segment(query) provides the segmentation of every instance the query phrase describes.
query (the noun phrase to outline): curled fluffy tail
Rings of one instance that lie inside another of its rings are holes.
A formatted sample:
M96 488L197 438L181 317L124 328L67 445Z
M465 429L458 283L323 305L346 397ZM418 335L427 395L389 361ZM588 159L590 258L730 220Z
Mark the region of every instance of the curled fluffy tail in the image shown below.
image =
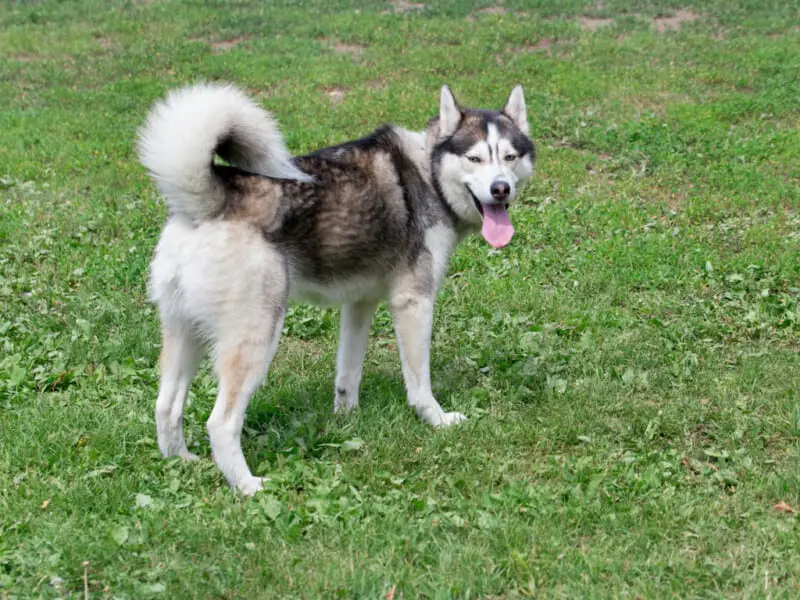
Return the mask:
M149 171L172 211L196 219L208 218L218 212L225 200L224 184L216 175L213 167L214 155L218 154L229 163L243 170L275 178L311 181L310 177L295 166L278 127L272 116L254 103L239 90L229 85L201 84L171 92L165 99L154 106L139 134L138 149L141 162Z

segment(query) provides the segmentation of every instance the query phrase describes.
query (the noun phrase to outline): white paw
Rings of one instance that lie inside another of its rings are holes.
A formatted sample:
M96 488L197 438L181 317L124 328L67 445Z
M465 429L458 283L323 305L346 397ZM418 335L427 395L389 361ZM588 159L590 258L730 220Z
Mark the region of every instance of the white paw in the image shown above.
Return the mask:
M263 478L251 476L238 484L237 488L241 494L248 497L253 495L262 489Z
M442 415L441 421L435 426L440 427L448 427L462 422L467 420L467 418L464 414L457 412L447 412Z
M337 384L334 399L334 414L346 414L355 410L358 406L358 394L356 389L355 393L348 393L347 388Z
M189 450L183 450L179 455L182 460L189 462L194 462L200 460L198 455L188 451Z
M417 414L422 421L434 427L447 427L463 421L468 418L460 412L444 412L435 400L415 407Z
M358 402L346 401L340 401L338 398L334 403L334 414L339 414L346 415L355 411L358 406Z

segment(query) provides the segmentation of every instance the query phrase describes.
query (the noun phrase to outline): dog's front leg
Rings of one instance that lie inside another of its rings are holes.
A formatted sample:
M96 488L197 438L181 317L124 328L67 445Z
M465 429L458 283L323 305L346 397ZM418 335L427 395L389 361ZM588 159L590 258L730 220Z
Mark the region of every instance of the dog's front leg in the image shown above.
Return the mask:
M409 404L413 407L422 420L434 426L448 426L467 419L463 414L456 412L445 412L433 396L431 387L429 359L434 302L433 298L411 293L399 293L390 297L390 308L393 314Z

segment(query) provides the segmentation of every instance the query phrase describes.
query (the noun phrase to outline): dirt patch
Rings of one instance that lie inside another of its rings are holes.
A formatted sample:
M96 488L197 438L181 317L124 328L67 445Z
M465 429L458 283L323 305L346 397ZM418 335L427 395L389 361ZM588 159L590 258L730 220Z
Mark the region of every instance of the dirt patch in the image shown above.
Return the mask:
M364 49L364 47L360 45L356 44L349 44L337 43L332 46L333 51L338 54L346 54L356 56L360 56Z
M18 54L11 56L11 61L26 63L39 61L45 58L39 55L29 54Z
M619 97L621 101L633 108L636 112L635 118L638 119L645 113L652 112L656 114L663 115L670 106L680 104L691 104L693 101L691 97L684 93L676 93L665 91L644 91L629 95L623 95Z
M579 16L578 21L582 30L596 31L602 28L610 26L614 23L614 20L610 18Z
M528 44L516 47L510 51L514 54L527 54L539 52L544 52L548 55L551 55L551 50L555 42L555 40L551 38L542 38L534 44Z
M330 38L322 38L320 41L329 49L334 53L339 55L348 56L356 62L360 62L365 47L358 44L348 44L336 39Z
M110 38L102 36L97 36L99 37L95 37L95 41L105 50L110 50L114 46L114 42Z
M339 87L327 87L323 89L325 94L333 104L337 105L342 103L344 99L345 93L343 89Z
M392 0L391 4L393 9L392 11L382 11L384 12L381 14L404 13L423 10L425 9L425 3L419 3L409 2L405 0Z
M686 23L695 21L699 19L699 15L691 11L681 9L676 12L674 16L668 17L654 17L652 21L658 33L664 33L668 31L676 31L680 30L683 24Z
M551 49L555 41L551 38L542 38L535 44L528 47L528 52L537 51L545 51L548 55L551 53Z
M504 15L507 11L505 7L499 6L494 6L478 10L477 13L497 15Z
M211 49L213 54L219 54L227 52L234 47L247 40L247 38L239 36L226 40L211 43Z
M382 78L377 79L373 80L366 83L367 87L374 90L381 90L388 89L389 85L386 79Z
M270 99L276 97L281 89L290 86L288 82L285 81L273 84L264 88L246 88L247 96L255 100L261 100Z

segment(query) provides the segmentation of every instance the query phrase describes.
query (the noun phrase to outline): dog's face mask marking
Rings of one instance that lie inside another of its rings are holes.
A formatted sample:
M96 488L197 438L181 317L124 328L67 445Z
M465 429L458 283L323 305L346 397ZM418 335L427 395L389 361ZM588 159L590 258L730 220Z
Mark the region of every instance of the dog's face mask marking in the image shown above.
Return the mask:
M440 175L442 187L447 189L450 197L466 198L467 202L455 202L453 208L466 221L481 225L481 233L488 243L495 247L504 247L515 233L506 210L517 194L519 183L531 176L533 169L533 145L527 136L528 128L524 97L521 86L515 87L502 111L461 111L447 86L442 89L439 124L440 150Z

